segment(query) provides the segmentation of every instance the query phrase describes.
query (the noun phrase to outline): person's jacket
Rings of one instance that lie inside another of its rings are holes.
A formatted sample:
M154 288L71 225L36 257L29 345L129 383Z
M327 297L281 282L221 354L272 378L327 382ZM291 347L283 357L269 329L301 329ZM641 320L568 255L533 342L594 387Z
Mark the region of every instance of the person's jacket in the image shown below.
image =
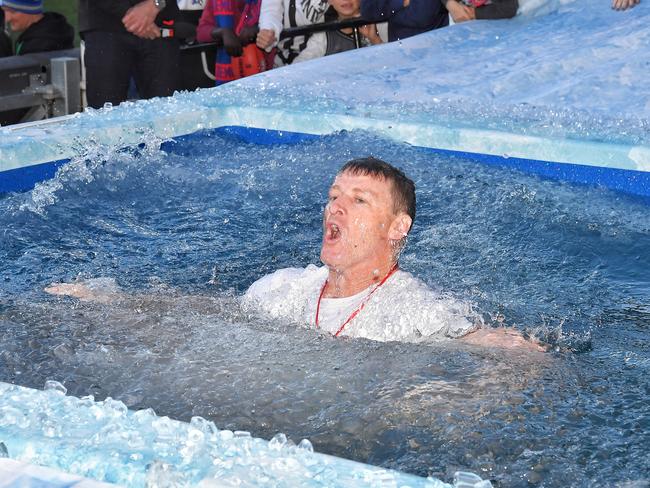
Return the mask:
M127 32L122 23L122 19L129 9L143 0L79 0L79 29L80 33L91 31L114 32ZM164 21L176 20L179 13L178 6L176 0L167 0L167 5L159 14L156 19L156 22L160 27Z
M22 32L16 40L14 54L19 55L74 48L74 30L63 15L53 12L47 12L43 14L43 18Z
M13 56L13 49L12 45L11 40L3 31L0 31L0 57Z
M410 0L409 7L404 7L404 0L361 0L361 13L363 18L372 21L388 21L388 40L393 41L409 37L448 25L449 21L448 12L440 0Z
M0 57L10 56L13 55L13 51L12 44L10 39L4 31L4 13L0 7Z

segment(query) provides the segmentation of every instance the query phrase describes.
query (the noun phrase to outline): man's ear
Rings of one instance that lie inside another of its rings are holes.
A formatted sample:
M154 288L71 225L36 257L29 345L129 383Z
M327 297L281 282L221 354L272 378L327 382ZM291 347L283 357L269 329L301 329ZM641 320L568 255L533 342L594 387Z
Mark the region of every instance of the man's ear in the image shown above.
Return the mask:
M401 240L406 237L410 229L412 224L412 220L410 216L405 213L401 213L394 219L390 227L389 232L388 238L391 240Z

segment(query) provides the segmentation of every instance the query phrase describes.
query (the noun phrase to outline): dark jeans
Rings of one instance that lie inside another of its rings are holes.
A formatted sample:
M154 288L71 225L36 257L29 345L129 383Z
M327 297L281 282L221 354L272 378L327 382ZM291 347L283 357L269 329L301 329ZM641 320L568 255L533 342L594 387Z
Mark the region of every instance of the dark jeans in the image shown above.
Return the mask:
M125 32L108 32L90 31L83 34L85 45L86 88L88 105L94 108L101 108L107 101L116 105L126 100L131 78L135 81L140 98L146 98L170 96L179 87L180 59L179 42L175 39L144 40Z

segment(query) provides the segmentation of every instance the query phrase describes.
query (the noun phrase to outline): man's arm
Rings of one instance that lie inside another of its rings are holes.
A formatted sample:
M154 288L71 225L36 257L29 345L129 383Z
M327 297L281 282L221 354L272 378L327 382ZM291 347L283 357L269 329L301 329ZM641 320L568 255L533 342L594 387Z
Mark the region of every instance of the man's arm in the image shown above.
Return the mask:
M327 48L327 35L323 32L317 32L310 37L307 43L307 45L294 60L293 64L310 60L325 56Z
M72 283L53 283L45 288L44 291L51 295L66 296L76 298L82 301L88 301L102 303L109 303L118 299L122 296L122 292L113 278L96 278Z
M475 9L467 6L460 2L456 0L443 0L443 4L448 11L451 17L455 23L459 23L476 19Z
M545 352L546 348L536 342L526 339L520 332L513 328L505 327L497 328L481 328L462 337L461 340L469 344L487 347L496 347L508 349L525 349Z
M259 25L259 34L258 32L256 43L259 48L269 51L273 48L279 39L280 34L283 29L284 6L282 0L263 0L260 8Z
M216 25L214 18L214 11L212 7L212 1L208 1L204 8L198 24L196 38L198 42L213 42L212 32Z
M149 39L154 39L161 36L160 29L155 23L156 18L160 12L153 0L144 0L130 8L122 18L122 22L126 30L139 37Z

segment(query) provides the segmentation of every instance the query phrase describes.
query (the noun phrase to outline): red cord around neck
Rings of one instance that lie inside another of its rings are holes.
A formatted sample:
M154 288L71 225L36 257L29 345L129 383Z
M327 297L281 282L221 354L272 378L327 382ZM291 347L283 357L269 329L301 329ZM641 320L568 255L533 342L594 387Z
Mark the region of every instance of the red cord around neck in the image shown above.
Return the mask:
M352 321L363 309L370 298L378 288L382 286L398 269L398 263L396 263L387 274L370 292L363 300L357 309L352 312L352 313L343 323L334 335L336 338L341 333L348 323ZM326 280L321 289L317 304L315 323L316 327L319 327L319 314L321 302L329 280Z

